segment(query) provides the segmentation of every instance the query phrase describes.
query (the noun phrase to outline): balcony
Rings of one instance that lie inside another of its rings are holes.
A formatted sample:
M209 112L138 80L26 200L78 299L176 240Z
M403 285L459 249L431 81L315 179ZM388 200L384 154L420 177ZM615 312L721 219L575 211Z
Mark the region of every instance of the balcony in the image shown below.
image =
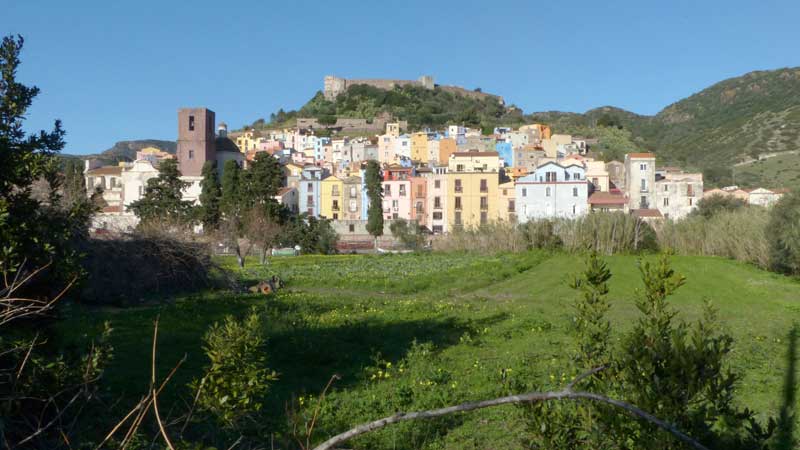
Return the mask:
M459 193L463 192L463 187L461 186L455 186L454 191L455 189L455 192Z

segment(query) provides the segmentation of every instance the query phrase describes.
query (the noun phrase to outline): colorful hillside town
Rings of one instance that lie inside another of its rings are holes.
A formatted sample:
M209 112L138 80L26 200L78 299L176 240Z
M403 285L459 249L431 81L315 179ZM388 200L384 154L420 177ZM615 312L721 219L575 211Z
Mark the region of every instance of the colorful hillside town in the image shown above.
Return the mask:
M369 206L364 174L367 161L377 160L382 168L383 214L387 222L400 219L416 222L432 236L498 222L522 223L542 219L575 219L598 211L631 214L651 222L682 219L695 209L699 200L708 195L734 196L752 205L771 206L783 195L784 190L757 189L747 190L734 186L704 191L702 173L687 173L676 167L658 167L655 153L627 153L622 161L605 162L591 150L596 140L564 134L553 134L547 125L531 124L514 129L500 126L487 136L479 130L452 124L441 130L408 131L406 122L382 120L384 127L380 134L361 136L323 136L307 121L299 120L296 128L265 131L247 130L229 133L226 123L217 123L214 111L206 108L183 108L178 111L177 155L172 155L152 147L138 151L135 161L100 167L95 160L86 160L85 177L89 193L100 187L105 205L94 226L123 230L132 228L137 222L128 205L141 198L148 180L158 175L160 162L176 157L183 180L188 183L183 199L198 203L202 167L206 161L215 161L220 175L226 161L233 160L245 169L258 153L265 152L277 159L284 169L284 185L274 199L292 212L331 220L342 241L370 241L365 228Z

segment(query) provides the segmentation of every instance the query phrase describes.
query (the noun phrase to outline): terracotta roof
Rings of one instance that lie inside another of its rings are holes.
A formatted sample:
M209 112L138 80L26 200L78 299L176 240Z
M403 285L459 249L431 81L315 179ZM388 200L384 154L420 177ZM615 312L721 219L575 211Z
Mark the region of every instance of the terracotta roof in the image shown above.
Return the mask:
M117 205L113 206L105 206L102 208L102 212L107 213L121 213L122 209L121 205Z
M655 154L651 153L632 153L628 154L629 158L655 158Z
M772 189L773 194L774 193L783 194L791 192L791 189L787 188L780 188L776 189Z
M624 195L619 194L615 194L608 192L595 192L589 197L588 202L589 204L598 205L608 205L625 204L626 202Z
M280 189L279 190L277 194L279 196L281 196L295 189L292 187L284 187Z
M103 166L87 171L87 175L121 175L122 171L122 167L118 166Z
M643 217L662 218L663 216L659 210L655 209L638 209L633 211L633 214L637 217Z

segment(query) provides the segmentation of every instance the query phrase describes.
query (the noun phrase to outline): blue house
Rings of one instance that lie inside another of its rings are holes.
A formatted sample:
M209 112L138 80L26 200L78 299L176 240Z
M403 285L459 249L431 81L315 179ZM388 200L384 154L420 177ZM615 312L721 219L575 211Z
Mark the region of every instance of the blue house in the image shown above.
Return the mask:
M495 146L497 152L504 163L504 166L509 167L514 167L514 161L513 157L514 153L513 151L511 142L497 142Z
M324 175L322 168L312 165L307 165L302 170L299 182L299 190L300 194L299 201L299 213L307 213L309 216L320 217L320 197L321 181Z

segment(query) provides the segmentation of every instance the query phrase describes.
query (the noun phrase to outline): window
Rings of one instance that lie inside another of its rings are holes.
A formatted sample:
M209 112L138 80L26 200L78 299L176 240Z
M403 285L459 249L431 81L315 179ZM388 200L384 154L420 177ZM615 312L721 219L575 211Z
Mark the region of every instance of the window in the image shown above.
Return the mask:
M432 227L432 231L437 234L439 234L443 232L443 227L440 225L435 225Z
M668 192L669 191L669 187L666 183L664 186L664 192Z
M397 209L399 205L399 201L397 200L393 200L392 202L392 206L395 210Z
M514 201L513 199L508 201L508 212L515 212L515 199Z
M352 212L356 212L357 210L357 201L351 199L349 203L349 211Z
M432 218L433 216L433 220L442 220L442 212L438 211L436 212L434 212Z
M112 188L116 187L116 178L114 177L110 177L110 187Z
M464 170L464 165L462 164L458 164L456 168L456 171L459 172L463 172Z
M488 183L486 179L481 179L480 182L480 192L484 193L488 192Z
M350 198L356 198L357 196L357 190L355 186L352 186L350 189Z
M434 208L437 209L441 209L441 198L437 196L438 197L434 197Z
M488 208L488 197L480 197L480 209L483 210L487 210Z
M576 213L576 206L574 203L572 206L572 214L575 215Z
M398 212L397 214L396 212L392 214L392 219L396 219L395 220L399 218Z
M308 208L307 213L309 216L313 216L313 210L312 208Z
M462 184L460 179L456 179L455 182L455 192L462 192Z
M406 196L406 192L405 185L400 185L399 188L399 195L402 196Z
M460 225L462 224L462 220L461 213L460 211L456 211L454 215L454 224L456 225Z
M642 171L646 171L647 169L647 164L643 163L641 163L640 166L640 170Z
M502 194L503 192L503 196L507 196L508 195L507 190L508 189L503 189Z
M338 220L338 215L337 213L333 213L333 220Z
M647 181L644 179L640 179L641 183L640 188L641 192L646 192L647 190Z
M528 189L524 188L522 190L522 197L526 197L527 195L527 190Z
M353 224L349 224L348 228L350 233L354 233L355 231L355 225Z
M311 183L307 183L307 190L309 191L313 191L313 184Z
M644 209L648 208L647 196L641 196L640 201L640 208Z
M190 115L189 118L189 123L188 127L189 131L194 131L195 127L195 117L192 115Z
M441 180L435 180L434 182L434 186L436 189L440 189L441 187Z
M484 211L483 210L480 214L480 224L483 225L487 224L488 220L488 213Z
M338 200L333 200L332 205L332 210L334 211L338 211L339 209L339 204Z
M570 174L569 172L565 172L565 180L568 181L570 180Z
M550 197L551 195L551 189L552 188L548 187L546 189L546 197Z
M340 194L338 186L334 185L333 187L332 185L332 196L339 196Z
M424 193L424 186L420 184L421 185L418 185L416 196L417 198L421 198L425 196Z
M693 187L693 185L689 184L687 186L687 196L692 197L694 196Z
M194 150L192 150L190 149L188 153L188 158L191 159L189 160L194 159Z
M461 197L455 197L455 209L458 210L462 209L462 201Z
M416 210L417 214L421 214L425 212L424 211L423 202L417 202L416 205Z
M689 198L688 201L689 199L689 206L692 206L693 204L693 198Z
M557 176L556 172L546 172L545 175L545 181L549 182L553 182L557 181Z
M668 198L664 198L663 201L663 206L667 207L668 205L669 207L669 200Z
M391 185L387 184L385 185L384 186L384 195L387 196L391 196Z

